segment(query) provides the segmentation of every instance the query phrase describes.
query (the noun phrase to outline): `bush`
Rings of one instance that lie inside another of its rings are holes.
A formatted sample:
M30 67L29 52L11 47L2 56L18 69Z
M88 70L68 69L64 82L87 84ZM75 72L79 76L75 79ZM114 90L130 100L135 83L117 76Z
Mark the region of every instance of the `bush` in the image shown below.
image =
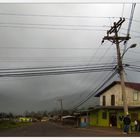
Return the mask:
M30 124L32 123L24 122L17 122L13 121L1 120L0 123L0 128L11 128L21 126L26 124Z

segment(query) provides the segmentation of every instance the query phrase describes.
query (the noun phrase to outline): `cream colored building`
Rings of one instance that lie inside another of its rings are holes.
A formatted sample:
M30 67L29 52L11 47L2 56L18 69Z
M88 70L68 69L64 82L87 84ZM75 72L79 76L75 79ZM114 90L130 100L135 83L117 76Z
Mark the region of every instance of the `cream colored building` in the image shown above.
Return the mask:
M91 115L91 120L93 116L94 117L93 120L97 120L97 122L92 122L92 124L102 126L114 126L120 128L122 128L122 119L124 115L123 99L122 95L121 86L119 81L114 81L97 94L96 95L95 97L100 97L100 106L95 107L92 114ZM128 108L129 112L128 112L131 118L131 125L134 129L134 121L135 119L140 121L140 83L125 82L126 92L127 96L127 100Z
M123 106L123 98L121 88L120 82L119 81L115 81L112 83L104 89L99 93L95 96L98 97L100 97L100 105L103 106ZM127 98L127 102L128 106L140 106L140 83L125 82L126 90Z

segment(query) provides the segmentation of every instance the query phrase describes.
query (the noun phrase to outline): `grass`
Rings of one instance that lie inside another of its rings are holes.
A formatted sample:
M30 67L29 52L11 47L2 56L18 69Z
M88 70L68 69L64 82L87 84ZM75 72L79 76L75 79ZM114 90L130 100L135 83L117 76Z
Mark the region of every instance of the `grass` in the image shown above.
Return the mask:
M32 123L30 122L17 122L4 120L2 121L0 121L0 128L14 128L19 126L28 125Z

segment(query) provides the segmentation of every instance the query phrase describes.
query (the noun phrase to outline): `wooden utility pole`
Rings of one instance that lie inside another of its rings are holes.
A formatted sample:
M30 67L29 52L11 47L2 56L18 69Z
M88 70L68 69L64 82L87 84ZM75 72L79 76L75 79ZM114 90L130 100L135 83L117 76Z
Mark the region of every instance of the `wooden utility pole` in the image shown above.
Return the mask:
M63 102L62 104L63 100L62 99L58 99L59 103L60 101L61 111L61 118L62 120L63 112Z
M107 30L107 36L104 37L102 42L104 42L104 40L108 40L115 44L116 44L117 54L118 71L120 78L122 93L123 99L124 115L127 115L128 113L127 97L125 87L124 75L124 71L122 63L122 59L120 51L120 45L119 47L120 42L129 40L131 38L128 36L124 37L122 36L118 36L118 32L120 29L122 24L125 20L124 18L122 19L121 17L120 19L117 23L115 22L114 21L114 26L112 27L111 28L108 32ZM111 34L114 33L114 36L109 36L109 34Z

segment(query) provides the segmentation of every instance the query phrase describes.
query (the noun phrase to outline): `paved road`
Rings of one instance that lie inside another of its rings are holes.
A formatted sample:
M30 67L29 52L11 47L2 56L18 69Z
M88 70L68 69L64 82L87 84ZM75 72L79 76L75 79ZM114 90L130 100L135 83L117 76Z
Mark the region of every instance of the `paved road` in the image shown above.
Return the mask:
M120 130L112 128L105 128L99 127L91 129L90 129L72 128L64 126L58 124L50 123L46 123L39 122L26 126L22 126L17 128L13 128L5 130L0 130L0 137L92 137L113 136L124 136ZM137 136L135 135L128 135L131 136Z

